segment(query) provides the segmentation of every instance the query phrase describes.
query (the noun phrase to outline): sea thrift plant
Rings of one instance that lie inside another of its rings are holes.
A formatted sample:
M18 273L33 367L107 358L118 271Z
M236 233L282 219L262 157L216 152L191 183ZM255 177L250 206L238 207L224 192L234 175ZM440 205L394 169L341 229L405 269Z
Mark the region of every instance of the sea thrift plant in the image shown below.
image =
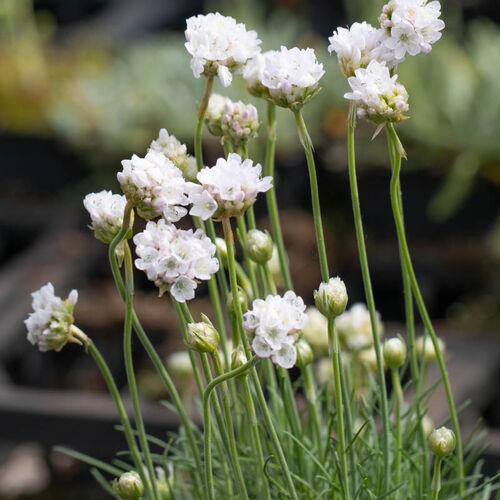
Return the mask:
M58 450L92 465L93 475L110 498L133 499L257 500L324 498L342 500L386 498L390 500L423 499L484 500L500 489L498 475L484 480L480 474L474 439L464 450L457 411L446 366L445 347L435 331L420 290L406 238L403 189L400 173L406 153L394 127L409 116L408 95L396 72L408 55L429 52L444 28L438 1L392 0L383 8L378 29L363 21L334 29L327 49L336 55L346 80L348 187L350 193L364 298L345 311L351 284L335 276L344 270L332 268L325 239L314 148L301 110L318 92L325 69L312 49L286 48L260 53L258 35L233 19L214 12L187 19L186 46L195 78L205 75L205 89L199 101L193 158L174 135L175 123L161 130L145 155L123 160L118 177L124 196L105 191L87 194L84 201L95 237L107 244L111 274L124 305L123 340L112 347L123 353L127 387L118 387L97 345L74 324L75 290L64 300L56 296L50 283L33 293L33 311L26 321L28 340L42 351L60 350L68 343L80 343L95 361L117 409L126 447L110 465L64 447ZM359 117L376 123L376 135L386 129L391 177L388 187L400 259L405 325L399 325L400 334L382 343L383 327L371 281L356 171L356 122ZM288 257L279 216L274 151L280 136L276 105L290 110L283 119L295 119L298 145L303 147L308 176L317 255L310 255L310 266L317 266L321 279L316 290L294 289L294 280L311 269L290 269L294 257ZM157 350L134 307L134 277L141 270L159 290L159 300L169 300L179 328L168 318L169 335L185 348L164 359ZM134 349L145 350L168 401L164 404L178 416L178 429L166 433L148 428L141 412L140 386L137 382ZM425 367L431 360L439 370L448 408L449 428L432 429L426 407L432 388L426 387ZM226 86L242 72L249 93L236 102L211 92L216 76ZM202 128L221 138L215 166L204 166ZM247 143L260 134L266 143L265 159L248 152ZM265 100L267 121L261 127L252 98ZM126 411L121 393L129 393L131 406ZM267 206L270 232L260 217ZM421 321L426 337L415 337ZM148 221L138 227L136 214ZM421 113L416 102L411 112Z

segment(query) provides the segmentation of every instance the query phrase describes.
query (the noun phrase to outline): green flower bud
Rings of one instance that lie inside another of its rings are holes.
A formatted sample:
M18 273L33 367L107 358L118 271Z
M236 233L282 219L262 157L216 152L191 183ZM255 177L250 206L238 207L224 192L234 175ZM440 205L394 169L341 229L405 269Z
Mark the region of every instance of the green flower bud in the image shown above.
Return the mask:
M238 294L240 305L241 311L244 312L248 310L248 300L247 295L244 290L239 287L238 288ZM235 312L233 300L233 295L232 293L228 295L227 304L228 313L235 314Z
M137 500L143 497L144 491L144 486L142 481L138 473L134 471L130 471L121 475L117 482L115 479L114 488L122 500Z
M432 431L428 438L429 446L432 452L437 456L441 458L448 456L454 451L456 443L455 435L453 431L445 427L441 427Z
M216 240L216 246L217 250L220 254L220 255L223 260L225 265L227 262L227 246L225 241L223 238L217 237Z
M421 360L423 355L426 362L431 362L436 361L437 358L435 349L431 339L429 336L422 336L417 338L415 342L415 347L417 355ZM437 341L438 341L439 350L444 357L445 351L446 349L444 341L438 337Z
M301 368L304 368L312 362L314 358L313 352L311 347L307 341L303 338L299 338L295 344L295 346L297 353L297 360L296 364Z
M266 231L264 232L256 229L252 229L247 233L246 246L246 250L250 259L259 264L265 264L271 259L273 252L273 242L270 234Z
M231 370L233 370L239 368L244 365L247 361L246 355L242 347L238 346L231 354Z
M347 291L344 282L338 277L330 278L327 283L321 283L318 290L314 291L314 300L317 308L326 318L334 318L342 314L345 310L348 299Z
M206 316L202 314L203 321L196 323L190 323L187 325L188 329L188 335L187 346L192 349L198 352L203 352L214 353L217 349L219 341L219 334Z
M394 337L385 341L383 351L384 360L386 365L391 369L397 369L401 367L404 363L406 359L407 350L404 342L398 337Z

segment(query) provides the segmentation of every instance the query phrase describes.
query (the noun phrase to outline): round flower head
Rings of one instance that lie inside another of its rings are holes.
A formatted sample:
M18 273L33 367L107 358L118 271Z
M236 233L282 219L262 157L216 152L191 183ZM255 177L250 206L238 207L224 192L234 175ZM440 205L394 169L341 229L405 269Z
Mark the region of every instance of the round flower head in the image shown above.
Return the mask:
M122 500L139 500L143 496L144 492L144 486L142 481L139 475L136 471L131 471L123 474L120 477L114 484L114 489L118 494Z
M345 77L349 77L354 76L356 70L360 68L364 68L369 64L371 60L378 59L381 55L382 50L381 43L386 37L384 30L375 28L366 22L355 23L348 29L339 27L329 39L330 44L328 48L329 52L336 52L341 70Z
M421 52L427 53L431 51L432 45L441 38L441 30L446 26L440 18L441 8L439 1L415 0L391 0L383 7L383 11L379 19L381 26L386 32L386 38L383 43L384 49L387 53L385 57L389 61L393 61L388 65L392 66L404 60L406 54L413 56Z
M260 52L260 42L255 31L246 31L245 24L237 23L235 19L216 13L211 14L194 16L186 20L187 28L185 32L186 40L185 47L192 56L191 68L195 77L199 78L202 74L206 76L217 75L224 87L230 86L232 79L232 73L242 67L248 59Z
M355 303L345 312L336 319L336 324L340 338L345 347L350 350L356 351L370 347L373 343L373 337L369 311L363 303ZM379 313L377 311L377 327L379 334L382 334L383 326L381 322Z
M96 238L108 244L113 240L120 230L122 226L125 207L127 202L126 197L122 195L114 194L110 191L104 190L98 193L90 193L86 195L83 202L85 209L89 212L91 219L90 229L92 229Z
M246 143L251 139L257 137L260 124L258 118L258 113L256 108L251 104L244 104L242 101L234 102L227 98L221 120L222 136L229 141L236 148Z
M344 282L338 277L328 279L328 282L322 282L318 288L313 294L316 307L326 318L334 318L342 314L345 310L347 304L348 298L346 287Z
M302 298L296 296L294 292L288 290L283 297L276 295L268 295L265 300L257 299L253 301L252 309L244 314L244 328L252 337L252 347L257 356L264 358L272 358L273 362L284 368L289 368L293 367L297 359L295 344L299 331L303 329L309 320L305 312L305 306Z
M433 430L430 434L428 438L429 447L434 454L441 458L451 455L455 448L456 444L456 438L454 432L450 429L443 426L437 429Z
M150 143L150 150L156 151L164 154L166 158L172 162L176 167L180 169L186 178L190 178L191 176L190 168L192 164L191 159L192 157L188 154L186 145L181 143L174 135L169 135L168 131L164 128L160 129L158 138Z
M188 204L187 189L187 184L182 175L182 171L178 168L161 152L150 149L143 159L134 154L131 159L122 161L123 170L117 174L117 178L126 197L137 209L139 215L147 220L162 216L169 222L175 222L187 214L187 209L183 206Z
M243 161L238 154L230 153L227 159L219 158L213 168L205 167L198 173L197 178L200 184L190 184L190 201L193 205L190 211L190 215L200 216L204 221L211 217L218 219L242 215L256 201L257 193L269 190L272 186L272 176L261 178L261 164L253 165L252 161L248 159Z
M407 101L408 95L403 85L396 83L397 75L390 76L389 69L385 63L381 63L373 59L366 68L360 68L355 71L355 76L348 78L348 83L353 91L344 95L345 98L356 102L358 107L357 114L359 118L365 118L379 124L386 122L397 122L406 118L404 114L409 108Z
M73 311L78 298L78 291L72 290L66 300L63 300L59 297L55 296L53 285L49 282L38 290L32 293L33 300L32 305L33 311L24 322L28 330L27 337L30 343L38 346L39 350L43 352L51 350L60 351L68 342L72 342L82 344L81 339L75 338L72 333L73 319Z
M202 230L180 230L161 219L157 222L148 222L144 231L135 235L133 240L136 246L136 253L138 257L134 262L137 268L146 272L148 279L154 282L159 289L160 296L167 290L179 302L193 299L198 281L211 279L211 275L217 271L219 266L215 257L216 248Z
M300 49L296 47L289 49L283 46L280 51L270 51L265 58L261 82L269 91L269 99L279 106L295 110L299 109L319 93L318 83L325 72L322 64L318 63L313 49Z

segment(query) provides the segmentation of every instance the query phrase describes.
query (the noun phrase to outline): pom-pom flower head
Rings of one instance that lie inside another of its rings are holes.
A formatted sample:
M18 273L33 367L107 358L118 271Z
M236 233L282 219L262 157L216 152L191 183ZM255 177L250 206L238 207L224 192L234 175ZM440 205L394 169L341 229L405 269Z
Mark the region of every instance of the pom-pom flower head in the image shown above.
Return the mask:
M154 282L159 289L161 296L166 290L170 292L177 301L182 302L193 299L199 280L210 280L212 274L218 270L218 260L214 258L216 247L204 233L201 229L195 231L189 230L180 230L161 219L157 222L148 222L144 231L134 236L137 258L134 263L138 269L145 271L149 280Z
M258 110L251 104L246 104L240 101L234 102L227 98L221 120L222 135L236 148L246 143L251 139L257 137L260 124L258 118Z
M123 170L117 174L117 178L128 201L136 207L139 215L147 220L162 216L169 222L175 222L187 214L187 209L183 206L188 204L187 189L187 184L180 169L175 166L164 154L158 151L150 150L143 159L134 154L131 159L122 161Z
M219 158L213 168L205 167L198 173L197 178L200 184L190 184L190 201L193 205L190 211L190 215L200 216L204 221L211 217L217 220L227 217L241 216L248 208L254 204L258 193L268 191L272 186L272 178L269 176L261 178L261 164L253 165L252 161L248 159L243 161L238 154L230 153L227 159Z
M267 53L264 62L264 69L262 73L262 84L269 89L269 99L279 106L294 110L298 110L319 93L318 83L325 72L322 64L318 63L313 49L300 49L296 47L289 49L282 46L280 51L271 51Z
M257 299L253 301L252 309L244 314L244 328L252 337L252 347L257 356L264 358L272 358L273 362L284 368L290 368L295 365L297 358L295 344L299 331L303 329L307 323L308 319L302 298L296 296L294 292L288 290L283 297L276 295L268 295L265 300Z
M381 44L386 35L382 29L377 29L365 22L361 23L355 23L348 29L339 27L329 39L330 44L328 48L329 52L336 52L341 70L345 77L349 77L354 76L356 70L360 68L365 68L372 60L380 58L382 49Z
M32 293L33 298L32 305L33 311L24 322L28 331L27 338L31 344L38 346L39 350L43 352L51 350L59 351L69 342L81 344L86 342L86 338L83 333L77 336L73 335L73 311L78 298L78 291L72 290L66 300L62 300L59 296L55 296L53 285L49 282L38 290Z
M122 226L125 207L127 202L126 197L122 195L114 194L110 191L104 190L98 193L90 193L86 195L83 202L85 209L89 212L91 219L91 225L89 226L94 232L95 237L105 243L109 244L119 232Z
M403 115L409 108L407 101L408 95L403 85L397 83L397 74L391 77L388 67L383 63L373 60L364 68L357 69L354 76L348 78L348 82L353 92L345 93L344 97L357 103L357 114L359 118L365 118L379 124L387 122L397 122L407 118Z
M230 85L232 80L232 73L241 68L249 58L260 52L260 42L255 31L246 31L245 25L230 17L223 16L218 13L211 13L206 15L193 16L187 20L187 28L185 32L186 40L185 47L192 56L191 68L195 77L199 78L202 74L206 76L218 76L223 86L226 87Z

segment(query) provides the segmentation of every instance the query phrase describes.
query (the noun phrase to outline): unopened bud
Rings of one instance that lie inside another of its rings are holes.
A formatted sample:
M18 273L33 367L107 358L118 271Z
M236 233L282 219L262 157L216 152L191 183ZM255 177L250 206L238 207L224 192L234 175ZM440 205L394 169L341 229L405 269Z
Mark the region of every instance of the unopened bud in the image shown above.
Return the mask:
M244 365L247 361L247 358L243 349L241 346L240 346L233 350L233 351L231 355L231 370L233 370L239 368Z
M220 255L224 262L225 264L227 261L227 246L225 241L223 238L217 237L216 240L216 246L217 250L220 254Z
M456 443L455 435L453 431L445 427L441 427L432 431L428 438L429 446L432 452L437 456L441 458L448 456L454 451Z
M348 298L346 287L343 281L338 277L330 278L327 283L324 282L320 284L318 290L314 291L314 300L317 308L326 318L334 318L342 314L345 310L347 304Z
M144 486L142 481L138 473L134 471L130 471L121 475L117 482L114 483L114 488L122 500L137 500L143 497L144 491Z
M303 368L312 363L314 357L312 349L308 342L303 338L299 338L295 344L295 346L297 353L297 360L296 364L301 368Z
M437 357L432 340L429 336L423 337L423 336L416 339L415 343L415 347L417 355L421 360L424 356L425 362L431 362L436 361ZM445 351L445 345L444 341L439 338L437 340L440 352L444 357Z
M238 288L238 296L240 305L240 309L243 313L244 312L248 310L248 300L247 295L245 291L239 287ZM233 294L232 293L228 295L227 304L227 309L229 313L234 314L236 313L234 306L233 298Z
M357 358L361 364L365 365L368 368L374 373L378 372L377 371L377 359L376 352L373 346L358 352Z
M397 369L401 367L404 363L406 359L407 350L404 342L398 337L394 337L385 341L383 352L384 360L386 365L391 369Z
M188 329L188 335L187 346L192 349L198 352L203 352L214 353L217 349L219 341L219 334L213 326L206 316L202 315L204 321L196 323L190 323L187 325Z
M273 252L273 242L270 234L256 229L253 229L248 232L246 242L246 249L251 260L260 264L265 264L271 259Z

